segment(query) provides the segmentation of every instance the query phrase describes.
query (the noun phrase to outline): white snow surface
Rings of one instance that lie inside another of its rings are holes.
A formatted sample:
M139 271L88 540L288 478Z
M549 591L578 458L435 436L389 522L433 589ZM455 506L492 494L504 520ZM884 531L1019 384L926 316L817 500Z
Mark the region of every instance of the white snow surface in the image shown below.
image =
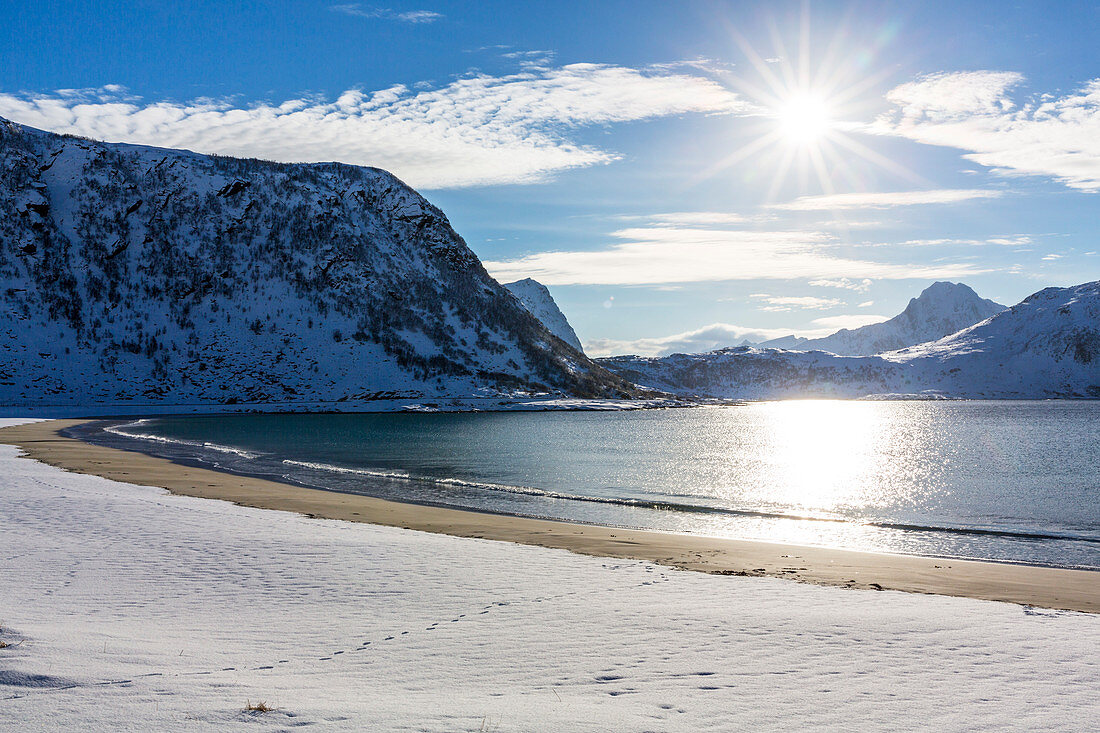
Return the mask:
M554 335L583 354L582 345L574 330L546 287L540 283L530 278L504 284L504 287L517 297L527 310L537 319Z
M0 730L280 730L315 725L324 730L426 731L977 730L1088 730L1098 718L1100 617L964 599L818 587L773 579L726 577L674 571L647 563L591 558L554 550L334 521L248 508L70 473L17 457L17 449L0 445L3 581L0 603L0 680ZM242 711L261 700L277 709L266 714Z

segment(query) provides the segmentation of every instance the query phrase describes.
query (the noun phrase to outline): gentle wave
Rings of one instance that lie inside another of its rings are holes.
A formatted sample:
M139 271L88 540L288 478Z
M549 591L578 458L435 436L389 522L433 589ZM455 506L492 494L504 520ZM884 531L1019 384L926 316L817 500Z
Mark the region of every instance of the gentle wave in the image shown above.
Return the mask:
M414 477L407 473L398 471L380 471L364 469L357 469L321 463L309 462L284 459L283 464L308 468L318 470L383 478L394 478L411 480L415 480Z
M155 434L131 432L123 429L138 427L149 422L146 418L124 425L103 427L104 432L123 437L167 444L178 445L211 450L222 453L236 455L244 458L251 459L258 458L261 454L233 447L210 442L196 441L169 438Z
M915 524L875 521L864 523L869 526L908 531L927 531L942 532L965 535L984 535L1029 540L1064 540L1100 544L1100 538L1069 534L1048 533L1033 531L941 526L928 526Z
M863 526L907 531L948 533L952 534L996 536L1027 540L1066 540L1100 544L1100 539L1076 535L1005 529L973 528L878 521L860 521L846 518L712 506L683 502L591 496L564 493L532 487L508 485L473 481L451 477L443 478L415 476L405 472L352 468L323 463L297 461L285 459L281 463L316 470L414 482L420 482L474 489L496 491L554 499L614 505L642 509L788 520L858 524Z

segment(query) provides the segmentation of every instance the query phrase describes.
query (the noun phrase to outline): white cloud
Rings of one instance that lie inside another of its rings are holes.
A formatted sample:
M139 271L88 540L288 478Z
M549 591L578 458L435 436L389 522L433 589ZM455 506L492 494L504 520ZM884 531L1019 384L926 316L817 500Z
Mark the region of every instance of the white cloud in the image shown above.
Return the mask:
M1002 173L1048 176L1081 191L1100 192L1100 78L1089 81L1078 91L1062 96L1044 95L1019 105L1008 96L1011 90L1025 80L1019 73L978 71L941 73L925 76L891 90L886 98L897 107L893 112L879 118L867 131L904 137L926 144L957 148L968 152L964 158Z
M817 279L809 281L809 285L817 287L830 287L851 290L857 292L866 292L874 282L869 279L865 279L858 281L853 281L847 278L840 278L835 280L825 279Z
M586 340L584 344L585 352L594 357L627 354L634 354L646 356L663 356L674 353L700 353L739 344L746 340L756 343L793 334L790 329L759 329L724 323L714 323L698 329L662 337L642 338L631 340L603 339ZM798 332L802 335L813 337L827 335L827 329Z
M775 204L770 207L775 209L801 211L832 211L856 209L877 209L900 206L956 203L969 200L997 198L1003 194L999 191L984 189L941 189L913 191L852 193L801 197L789 203Z
M443 14L427 10L397 11L387 8L366 6L361 3L350 3L329 6L331 11L359 17L397 21L415 24L422 24L435 22L444 18Z
M442 14L436 12L423 10L417 10L397 13L395 17L399 20L412 23L430 23L443 18Z
M648 221L662 224L703 226L736 224L747 222L747 217L737 214L722 212L671 212L642 217Z
M852 259L834 254L830 247L837 241L828 234L816 232L686 228L653 226L622 229L611 235L625 241L600 250L542 252L511 260L484 262L485 266L494 277L505 282L531 277L547 285L650 285L689 282L813 278L817 281L852 279L948 279L965 277L987 271L968 264L902 265Z
M749 297L763 300L768 305L764 306L759 310L774 312L786 312L794 310L820 310L832 308L844 304L841 300L834 298L823 298L812 296L779 296L767 294L757 293Z
M888 316L851 314L817 318L812 321L818 327L807 329L778 328L774 329L748 327L725 323L715 323L693 330L661 337L646 337L635 339L594 339L584 341L585 352L592 357L632 354L644 356L665 356L675 353L701 353L727 347L739 345L746 341L754 344L789 336L799 336L812 339L827 336L842 328L855 328L888 320Z
M847 220L839 217L831 220L821 220L816 226L827 229L843 231L848 231L858 229L881 229L887 226L884 222L873 220Z
M889 320L889 316L875 315L849 314L851 315L840 315L823 317L812 320L814 323L832 330L845 329L853 329Z
M886 96L887 100L899 107L902 115L913 118L925 116L932 119L948 120L960 116L981 114L988 115L997 115L1011 111L1014 105L1006 96L1006 92L1025 81L1021 74L1010 72L976 71L932 74L921 77L916 81L900 85L889 91Z
M556 56L555 52L548 50L523 50L502 53L499 55L503 58L514 60L519 62L523 65L532 65L537 66L549 64Z
M402 85L372 92L348 90L333 101L302 98L243 107L224 100L143 103L118 88L30 95L0 94L0 116L36 127L112 141L191 149L200 152L299 162L335 161L386 168L419 189L539 181L558 171L607 163L618 158L614 153L572 142L568 134L578 126L640 120L684 113L737 114L749 109L738 96L711 80L685 73L592 64L575 64L553 68L528 68L520 73L498 77L481 74L460 79L440 88L414 91Z
M907 240L899 242L869 242L861 243L861 246L869 246L903 248L928 247L952 248L985 246L989 245L1019 247L1032 244L1032 239L1026 235L1006 236L983 239L937 238Z

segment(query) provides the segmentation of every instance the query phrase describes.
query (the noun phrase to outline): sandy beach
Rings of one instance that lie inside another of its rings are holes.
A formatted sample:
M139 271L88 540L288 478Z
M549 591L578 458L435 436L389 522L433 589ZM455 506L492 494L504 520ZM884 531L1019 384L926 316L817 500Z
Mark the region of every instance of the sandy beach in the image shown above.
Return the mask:
M129 483L165 488L175 494L229 501L243 506L296 512L314 518L347 520L466 537L480 538L562 549L599 557L643 560L675 568L718 574L775 577L829 586L945 595L1094 613L1100 612L1100 574L1088 571L850 551L826 548L695 536L566 523L393 502L374 498L312 489L182 465L140 453L95 446L58 434L82 420L54 420L0 428L0 442L20 447L31 458L62 469Z
M862 583L886 582L899 560L655 535L438 511L244 481L206 471L187 473L137 454L105 452L53 436L57 423L7 431L39 456L118 474L119 480L69 471L26 458L23 449L0 443L0 546L4 583L0 611L0 730L285 730L309 725L340 731L652 731L690 733L701 730L1012 730L1086 730L1096 714L1098 615L949 596L855 589L768 578L686 572L645 560L613 559L535 545L554 544L584 552L660 556L681 567L751 569L757 558L825 580L830 557L861 573ZM176 494L157 487L168 474L184 490L269 505L296 503L297 511L277 511ZM299 512L422 524L435 534L355 521L315 521ZM532 544L450 536L450 531L505 537ZM983 576L974 568L957 573L971 591Z

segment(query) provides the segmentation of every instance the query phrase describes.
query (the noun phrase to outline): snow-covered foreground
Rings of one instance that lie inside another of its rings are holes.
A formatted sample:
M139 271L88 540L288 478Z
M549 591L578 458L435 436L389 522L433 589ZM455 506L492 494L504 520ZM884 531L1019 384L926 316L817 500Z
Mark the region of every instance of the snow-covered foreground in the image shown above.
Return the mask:
M0 490L2 579L0 673L0 729L142 730L287 728L317 723L326 729L463 731L594 730L1087 730L1100 716L1100 617L953 598L841 590L767 579L711 576L511 544L457 538L252 509L69 473L17 457L16 448L0 446ZM247 702L274 705L273 713L243 713Z

